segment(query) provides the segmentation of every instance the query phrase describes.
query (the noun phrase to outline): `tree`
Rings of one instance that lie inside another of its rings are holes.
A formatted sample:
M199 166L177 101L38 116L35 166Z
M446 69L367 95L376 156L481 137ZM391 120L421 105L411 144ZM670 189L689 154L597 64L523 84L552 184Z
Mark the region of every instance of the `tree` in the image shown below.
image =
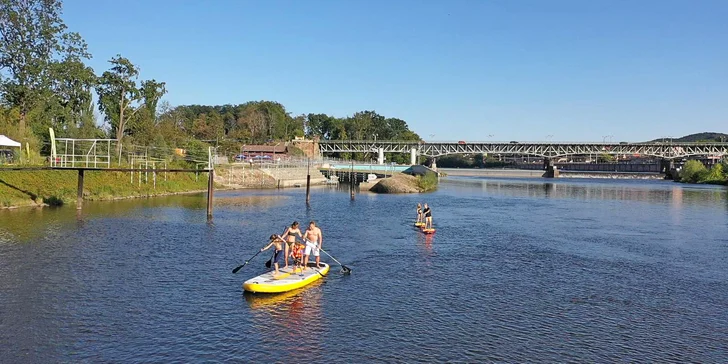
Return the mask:
M690 183L696 183L701 181L705 179L709 173L706 167L700 161L696 160L688 160L685 164L680 172L680 181Z
M0 70L3 76L0 85L4 102L19 109L19 126L21 134L25 132L27 114L39 104L52 97L51 90L53 78L60 79L66 75L53 73L60 69L52 66L59 62L79 62L90 57L86 44L77 33L66 32L67 28L61 18L61 0L0 0Z
M139 101L142 92L137 88L136 81L139 74L139 69L128 60L119 54L108 62L112 64L110 70L104 72L99 79L96 90L99 97L99 111L103 113L111 129L111 134L116 136L117 141L116 154L121 153L121 145L123 137L127 128L127 121L129 114L124 115L127 111L131 111L132 103Z
M160 99L166 92L165 82L158 82L153 79L146 81L142 81L139 91L140 95L141 103L135 111L134 122L129 123L130 134L133 135L135 143L147 146L152 144L156 140L158 135L155 131L157 124L157 109Z

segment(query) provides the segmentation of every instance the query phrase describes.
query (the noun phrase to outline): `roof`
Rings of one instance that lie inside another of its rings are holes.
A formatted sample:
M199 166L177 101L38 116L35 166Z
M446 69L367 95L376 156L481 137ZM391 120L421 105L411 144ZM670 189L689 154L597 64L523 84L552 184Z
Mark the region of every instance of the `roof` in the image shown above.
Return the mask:
M267 145L244 145L240 152L257 153L286 153L287 149L286 145L271 146Z
M0 146L17 147L21 147L21 143L15 141L9 138L4 135L0 135Z

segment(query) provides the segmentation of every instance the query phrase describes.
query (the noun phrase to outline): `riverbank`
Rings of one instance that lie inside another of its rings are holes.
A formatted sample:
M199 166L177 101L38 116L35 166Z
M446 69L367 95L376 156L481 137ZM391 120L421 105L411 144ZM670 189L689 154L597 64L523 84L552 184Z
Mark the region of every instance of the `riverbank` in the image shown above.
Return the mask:
M150 197L184 193L193 193L206 191L207 183L207 173L181 173L151 173L133 174L122 172L106 172L86 171L84 178L84 189L83 196L84 200L113 200L117 199ZM76 171L49 170L21 171L4 171L0 169L0 208L38 207L52 205L75 204L77 196L77 181L78 175Z

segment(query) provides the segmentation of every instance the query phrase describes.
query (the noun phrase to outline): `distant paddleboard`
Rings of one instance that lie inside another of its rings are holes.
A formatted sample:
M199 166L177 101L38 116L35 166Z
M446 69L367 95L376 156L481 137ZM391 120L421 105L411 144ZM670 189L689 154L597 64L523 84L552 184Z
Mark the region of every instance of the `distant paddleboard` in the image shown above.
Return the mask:
M416 222L415 221L414 226L418 227L422 227L426 225L425 224L424 222Z
M431 234L435 233L436 229L432 228L427 229L423 228L420 230L425 234Z

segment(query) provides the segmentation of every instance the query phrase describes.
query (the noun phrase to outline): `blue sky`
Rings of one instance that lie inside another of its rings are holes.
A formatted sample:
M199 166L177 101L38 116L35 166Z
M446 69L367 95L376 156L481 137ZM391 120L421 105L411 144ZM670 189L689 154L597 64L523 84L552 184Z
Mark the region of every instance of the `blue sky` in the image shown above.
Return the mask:
M121 53L141 68L141 78L165 81L169 92L164 98L172 104L237 104L252 100L280 101L293 115L312 112L346 116L362 110L374 110L385 116L402 118L426 140L544 140L575 141L602 141L605 135L613 135L613 141L636 141L708 131L728 132L728 1L620 0L521 0L385 1L341 0L195 1L187 0L65 0L63 17L70 29L83 35L94 57L89 64L100 74L107 68L110 57Z

